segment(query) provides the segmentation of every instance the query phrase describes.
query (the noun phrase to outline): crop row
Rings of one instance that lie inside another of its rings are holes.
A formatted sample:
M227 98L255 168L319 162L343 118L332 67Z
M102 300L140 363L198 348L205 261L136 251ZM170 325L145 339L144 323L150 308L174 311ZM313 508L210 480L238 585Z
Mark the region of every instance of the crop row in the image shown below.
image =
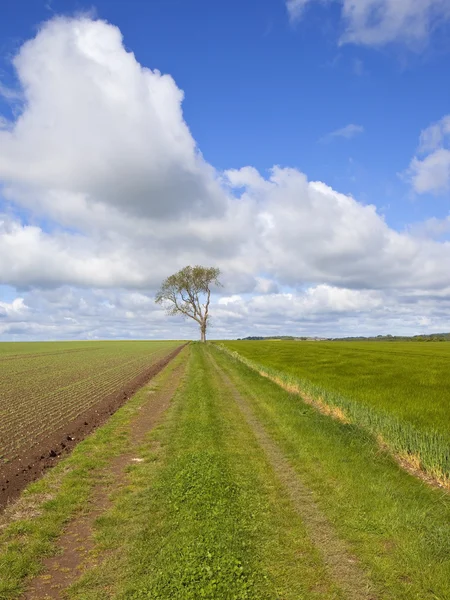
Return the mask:
M8 419L12 417L16 418L18 410L21 406L26 406L28 410L26 415L21 415L22 420L33 413L38 411L48 403L52 404L55 399L67 396L72 396L74 391L78 394L88 392L91 388L101 391L107 386L117 382L122 383L126 383L126 379L122 379L124 375L133 376L149 364L148 360L144 362L142 359L134 359L121 365L112 367L87 377L82 373L75 374L76 380L71 384L67 385L45 392L36 389L33 394L29 395L26 399L16 402L4 411L4 416L1 427L9 424Z
M67 363L65 368L60 371L55 369L55 364L42 364L42 377L30 377L25 380L17 380L18 387L14 387L14 377L9 373L8 389L3 388L0 404L0 457L10 460L39 443L44 438L104 399L121 391L128 382L132 381L174 348L174 344L154 344L149 347L137 348L135 352L105 352L102 359L89 362L90 356L74 364Z
M80 383L91 380L94 377L103 378L110 372L117 368L127 368L135 363L142 363L146 364L149 360L149 356L140 356L129 359L125 363L123 358L120 360L111 360L110 358L106 361L90 364L70 365L63 369L59 365L56 373L53 368L47 369L43 369L43 373L38 375L33 373L33 377L27 377L16 383L14 378L6 382L2 390L2 395L8 392L9 399L14 399L14 404L26 403L27 407L31 404L33 399L37 398L40 402L45 398L60 391L61 389L69 387L73 383ZM151 355L151 360L160 355L162 351L157 351ZM50 390L46 394L44 390Z

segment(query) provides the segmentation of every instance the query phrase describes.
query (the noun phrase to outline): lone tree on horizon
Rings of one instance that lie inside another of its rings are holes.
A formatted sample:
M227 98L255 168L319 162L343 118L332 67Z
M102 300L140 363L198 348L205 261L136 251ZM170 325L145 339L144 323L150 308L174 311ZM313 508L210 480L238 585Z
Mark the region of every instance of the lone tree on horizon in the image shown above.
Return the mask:
M219 279L220 273L219 268L196 266L187 266L176 273L168 277L162 284L160 290L156 293L155 301L157 304L166 305L168 315L176 315L180 314L196 321L200 325L201 338L201 342L205 342L209 316L209 309L211 293L211 285L221 286Z

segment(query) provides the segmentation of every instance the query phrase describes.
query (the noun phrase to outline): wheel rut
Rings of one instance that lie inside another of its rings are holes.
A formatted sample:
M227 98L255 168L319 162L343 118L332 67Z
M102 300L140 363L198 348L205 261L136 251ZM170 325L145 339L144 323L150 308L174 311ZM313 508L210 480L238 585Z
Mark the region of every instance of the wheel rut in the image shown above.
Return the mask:
M66 598L65 590L73 583L88 569L96 566L100 560L95 554L94 532L96 519L110 508L113 503L110 497L111 491L116 490L126 482L126 467L139 459L135 451L143 441L145 437L161 420L180 384L186 366L185 362L174 368L162 385L161 389L151 390L147 401L141 407L138 414L130 424L132 441L130 450L118 456L111 462L94 488L87 509L70 521L57 543L58 554L43 560L44 569L41 574L31 580L20 600L59 600Z
M238 389L230 377L217 363L210 352L209 356L222 381L224 386L229 392L266 455L270 464L284 487L296 511L301 518L311 540L320 552L327 567L333 579L345 595L348 600L377 600L369 578L357 559L352 553L346 542L340 538L334 528L315 501L311 490L303 484L297 473L281 450L258 420L248 402Z

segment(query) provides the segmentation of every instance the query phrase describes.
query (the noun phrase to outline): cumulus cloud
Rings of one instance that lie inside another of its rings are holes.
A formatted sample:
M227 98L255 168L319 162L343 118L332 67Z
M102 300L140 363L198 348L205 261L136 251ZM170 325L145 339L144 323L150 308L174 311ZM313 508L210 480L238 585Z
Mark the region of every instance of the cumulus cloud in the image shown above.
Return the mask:
M299 291L253 295L237 294L213 298L210 336L214 338L243 337L250 335L322 335L328 337L385 333L420 333L426 331L445 331L448 327L448 312L450 308L450 288L436 293L422 292L408 292L402 295L374 290L356 290L339 288L322 284ZM180 319L168 320L163 311L154 305L152 294L118 289L76 289L65 286L57 290L32 290L8 303L0 303L0 336L4 339L97 339L112 338L135 339L188 339L197 336L195 323Z
M319 141L324 142L330 142L337 138L350 139L360 134L364 133L364 127L360 125L353 124L349 124L344 127L338 129L329 133L320 139Z
M244 202L250 202L259 208L256 220L259 257L266 273L286 285L294 286L307 282L326 283L345 287L378 289L439 286L449 285L450 275L446 266L450 260L450 243L419 239L407 233L400 233L390 228L373 205L363 205L350 196L339 193L323 183L308 181L305 175L294 169L275 167L266 180L253 169L226 172L230 182L244 189L240 199Z
M99 20L56 18L44 24L35 38L25 43L13 61L24 98L22 112L14 123L0 131L0 179L5 199L31 214L33 225L4 214L2 218L0 282L23 285L70 283L81 285L132 286L155 285L169 270L179 268L186 262L229 261L242 276L253 265L239 267L235 259L236 249L244 244L250 207L237 205L223 189L213 168L204 161L184 120L181 107L183 94L170 76L142 67L124 47L120 32L116 27Z
M341 5L341 11L344 28L340 43L351 43L372 46L381 46L388 43L397 42L403 42L409 45L425 42L433 28L450 18L450 3L446 0L337 0ZM291 20L297 20L303 16L305 6L315 0L286 0L287 9ZM332 0L319 0L324 4Z
M192 214L222 214L224 199L212 168L203 161L182 115L181 104L184 95L170 76L142 67L131 52L126 51L118 28L99 20L58 18L44 24L36 37L23 45L13 61L25 99L24 109L11 131L0 131L0 178L12 184L31 185L47 191L71 193L89 203L105 203L137 216L164 217L169 214L181 217Z
M255 312L269 312L273 314L280 313L289 318L295 317L299 320L311 315L327 313L341 313L359 311L367 311L382 305L382 296L380 292L371 290L351 290L322 284L296 293L290 292L256 295L247 301L239 295L235 295L220 298L218 302L219 306L239 308L249 315Z
M16 297L11 303L5 302L0 302L0 318L6 318L14 320L14 319L23 317L27 312L30 308L24 303L24 299L20 297Z
M414 235L436 239L444 237L450 233L450 214L446 217L441 219L434 217L427 219L422 222L416 223L410 226L409 229Z
M435 293L410 291L400 294L396 291L360 290L345 289L326 285L319 285L297 292L281 293L248 298L235 295L229 298L223 298L219 305L214 307L216 329L214 335L228 337L243 337L247 335L316 335L328 337L336 337L344 335L372 335L382 333L414 334L432 331L438 332L448 330L448 311L450 307L450 288Z
M341 319L356 324L372 314L383 320L394 312L395 299L413 298L422 303L416 294L450 289L450 245L410 232L399 233L388 226L376 208L339 193L321 182L312 182L297 169L275 167L265 175L250 166L219 173L201 156L182 113L183 94L171 77L142 66L123 45L120 30L106 22L87 18L56 18L43 25L35 37L23 45L14 61L24 103L16 120L0 128L0 205L0 283L17 289L16 296L0 303L0 333L5 337L190 337L194 330L184 322L172 324L153 304L153 291L167 275L188 264L214 265L222 268L225 297L215 300L214 322L216 335L241 335L242 323L258 330L296 326L300 334L309 324L332 330ZM423 151L431 152L446 136L445 130L423 135ZM356 133L354 124L338 135ZM391 312L383 311L387 301Z
M447 191L450 185L450 115L447 115L438 122L431 125L421 132L418 150L416 155L411 161L407 175L415 191L420 194L429 192L438 194Z

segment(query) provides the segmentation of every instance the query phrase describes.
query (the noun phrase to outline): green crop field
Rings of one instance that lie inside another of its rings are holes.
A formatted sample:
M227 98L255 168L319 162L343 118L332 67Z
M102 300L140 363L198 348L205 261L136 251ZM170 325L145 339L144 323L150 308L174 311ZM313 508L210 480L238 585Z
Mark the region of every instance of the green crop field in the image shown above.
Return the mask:
M0 356L1 387L0 392L0 461L9 461L18 457L25 451L37 445L49 435L108 397L120 393L126 384L138 377L177 346L180 342L159 342L122 341L118 342L55 342L33 343L0 343Z
M190 343L153 380L125 403L105 424L77 446L73 453L26 490L21 499L0 515L0 600L57 598L75 600L200 600L447 600L450 596L450 495L405 472L366 430L327 416L216 345Z
M426 470L440 479L448 480L450 476L450 373L448 367L450 360L450 343L358 342L234 341L222 343L228 350L236 352L245 359L290 383L309 394L343 410L351 421L368 429L375 434L379 434L397 453L418 457Z

